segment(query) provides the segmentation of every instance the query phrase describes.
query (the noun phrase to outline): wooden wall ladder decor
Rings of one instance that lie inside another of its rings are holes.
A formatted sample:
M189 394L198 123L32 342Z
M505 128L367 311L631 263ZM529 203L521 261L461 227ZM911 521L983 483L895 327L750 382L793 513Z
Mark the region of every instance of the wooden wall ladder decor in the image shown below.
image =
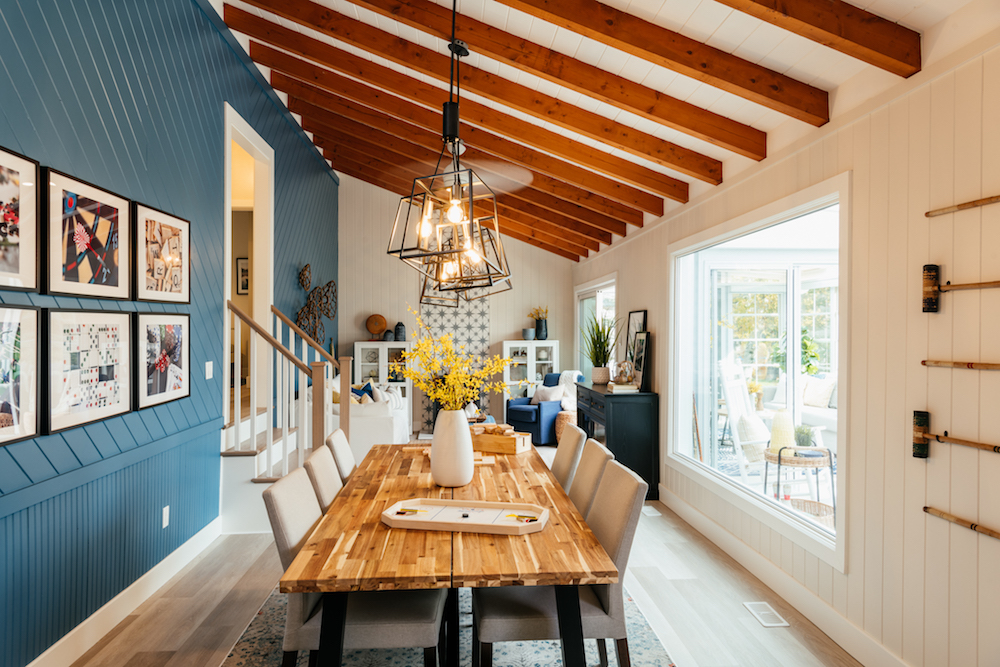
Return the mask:
M971 522L938 509L925 506L922 511L970 529L976 532L996 539L1000 539L1000 532L984 527L979 524Z
M927 458L929 454L929 445L932 438L939 442L953 444L1000 453L1000 446L974 442L949 436L947 430L941 435L930 432L930 413L926 411L914 411L913 418L913 458Z
M925 213L925 217L929 218L974 208L988 205L996 203L1000 203L1000 195L989 197L939 209L932 210Z

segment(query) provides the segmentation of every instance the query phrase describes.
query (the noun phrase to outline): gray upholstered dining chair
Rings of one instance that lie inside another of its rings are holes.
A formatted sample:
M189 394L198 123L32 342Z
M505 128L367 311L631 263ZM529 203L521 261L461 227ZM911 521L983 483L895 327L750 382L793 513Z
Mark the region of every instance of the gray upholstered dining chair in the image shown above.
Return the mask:
M312 453L304 463L304 467L307 473L323 513L327 510L339 491L343 486L337 465L330 447L321 447Z
M597 640L602 665L607 665L606 638L615 639L619 667L629 667L629 660L622 585L634 536L648 486L638 475L616 461L612 461L603 475L588 522L594 533L613 561L619 573L619 583L579 587L581 615L584 638ZM544 586L504 587L473 589L473 667L492 667L492 644L505 641L532 641L558 639L560 635L554 587Z
M577 468L573 483L567 494L585 520L587 519L596 493L608 462L614 459L614 456L609 450L596 440L588 439L584 446L580 462Z
M575 425L567 424L562 432L551 468L553 474L564 490L568 492L571 487L579 465L587 437L585 432Z
M419 647L424 649L424 667L436 666L446 595L446 590L351 592L348 599L344 646L348 650L364 648L386 649ZM263 496L282 566L287 570L321 518L322 510L304 469L299 467L264 490ZM311 651L310 664L315 664L314 656L318 654L322 619L322 596L318 593L288 594L282 667L294 667L299 650Z
M337 464L338 470L342 481L345 485L349 478L356 468L356 462L348 440L342 429L337 428L325 441L326 445L331 451Z

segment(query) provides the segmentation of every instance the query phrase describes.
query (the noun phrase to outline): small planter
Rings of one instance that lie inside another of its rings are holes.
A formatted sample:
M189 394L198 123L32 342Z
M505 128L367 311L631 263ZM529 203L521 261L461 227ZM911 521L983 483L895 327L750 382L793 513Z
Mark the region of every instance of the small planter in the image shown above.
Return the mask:
M536 319L535 322L535 340L547 340L547 320L543 319Z
M610 381L610 369L604 365L600 367L594 367L592 370L592 384L597 385L607 385Z

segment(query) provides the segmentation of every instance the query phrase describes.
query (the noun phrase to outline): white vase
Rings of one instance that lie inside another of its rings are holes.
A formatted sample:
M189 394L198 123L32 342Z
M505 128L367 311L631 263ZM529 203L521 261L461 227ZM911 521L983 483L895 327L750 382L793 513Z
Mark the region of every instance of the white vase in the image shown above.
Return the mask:
M609 383L610 379L610 369L606 366L592 368L592 384L597 385L605 385Z
M435 425L431 449L431 470L433 481L442 487L459 487L470 483L474 473L474 460L471 434L466 413L462 410L440 410Z

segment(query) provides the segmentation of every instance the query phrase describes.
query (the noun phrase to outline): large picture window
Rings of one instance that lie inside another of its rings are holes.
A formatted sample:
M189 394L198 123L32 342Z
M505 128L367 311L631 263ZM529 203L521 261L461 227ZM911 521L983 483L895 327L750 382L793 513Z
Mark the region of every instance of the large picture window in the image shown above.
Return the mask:
M781 221L725 241L675 256L674 273L674 452L777 513L782 513L809 530L835 540L837 503L837 452L845 437L838 427L840 319L839 306L841 216L839 204L833 203Z

